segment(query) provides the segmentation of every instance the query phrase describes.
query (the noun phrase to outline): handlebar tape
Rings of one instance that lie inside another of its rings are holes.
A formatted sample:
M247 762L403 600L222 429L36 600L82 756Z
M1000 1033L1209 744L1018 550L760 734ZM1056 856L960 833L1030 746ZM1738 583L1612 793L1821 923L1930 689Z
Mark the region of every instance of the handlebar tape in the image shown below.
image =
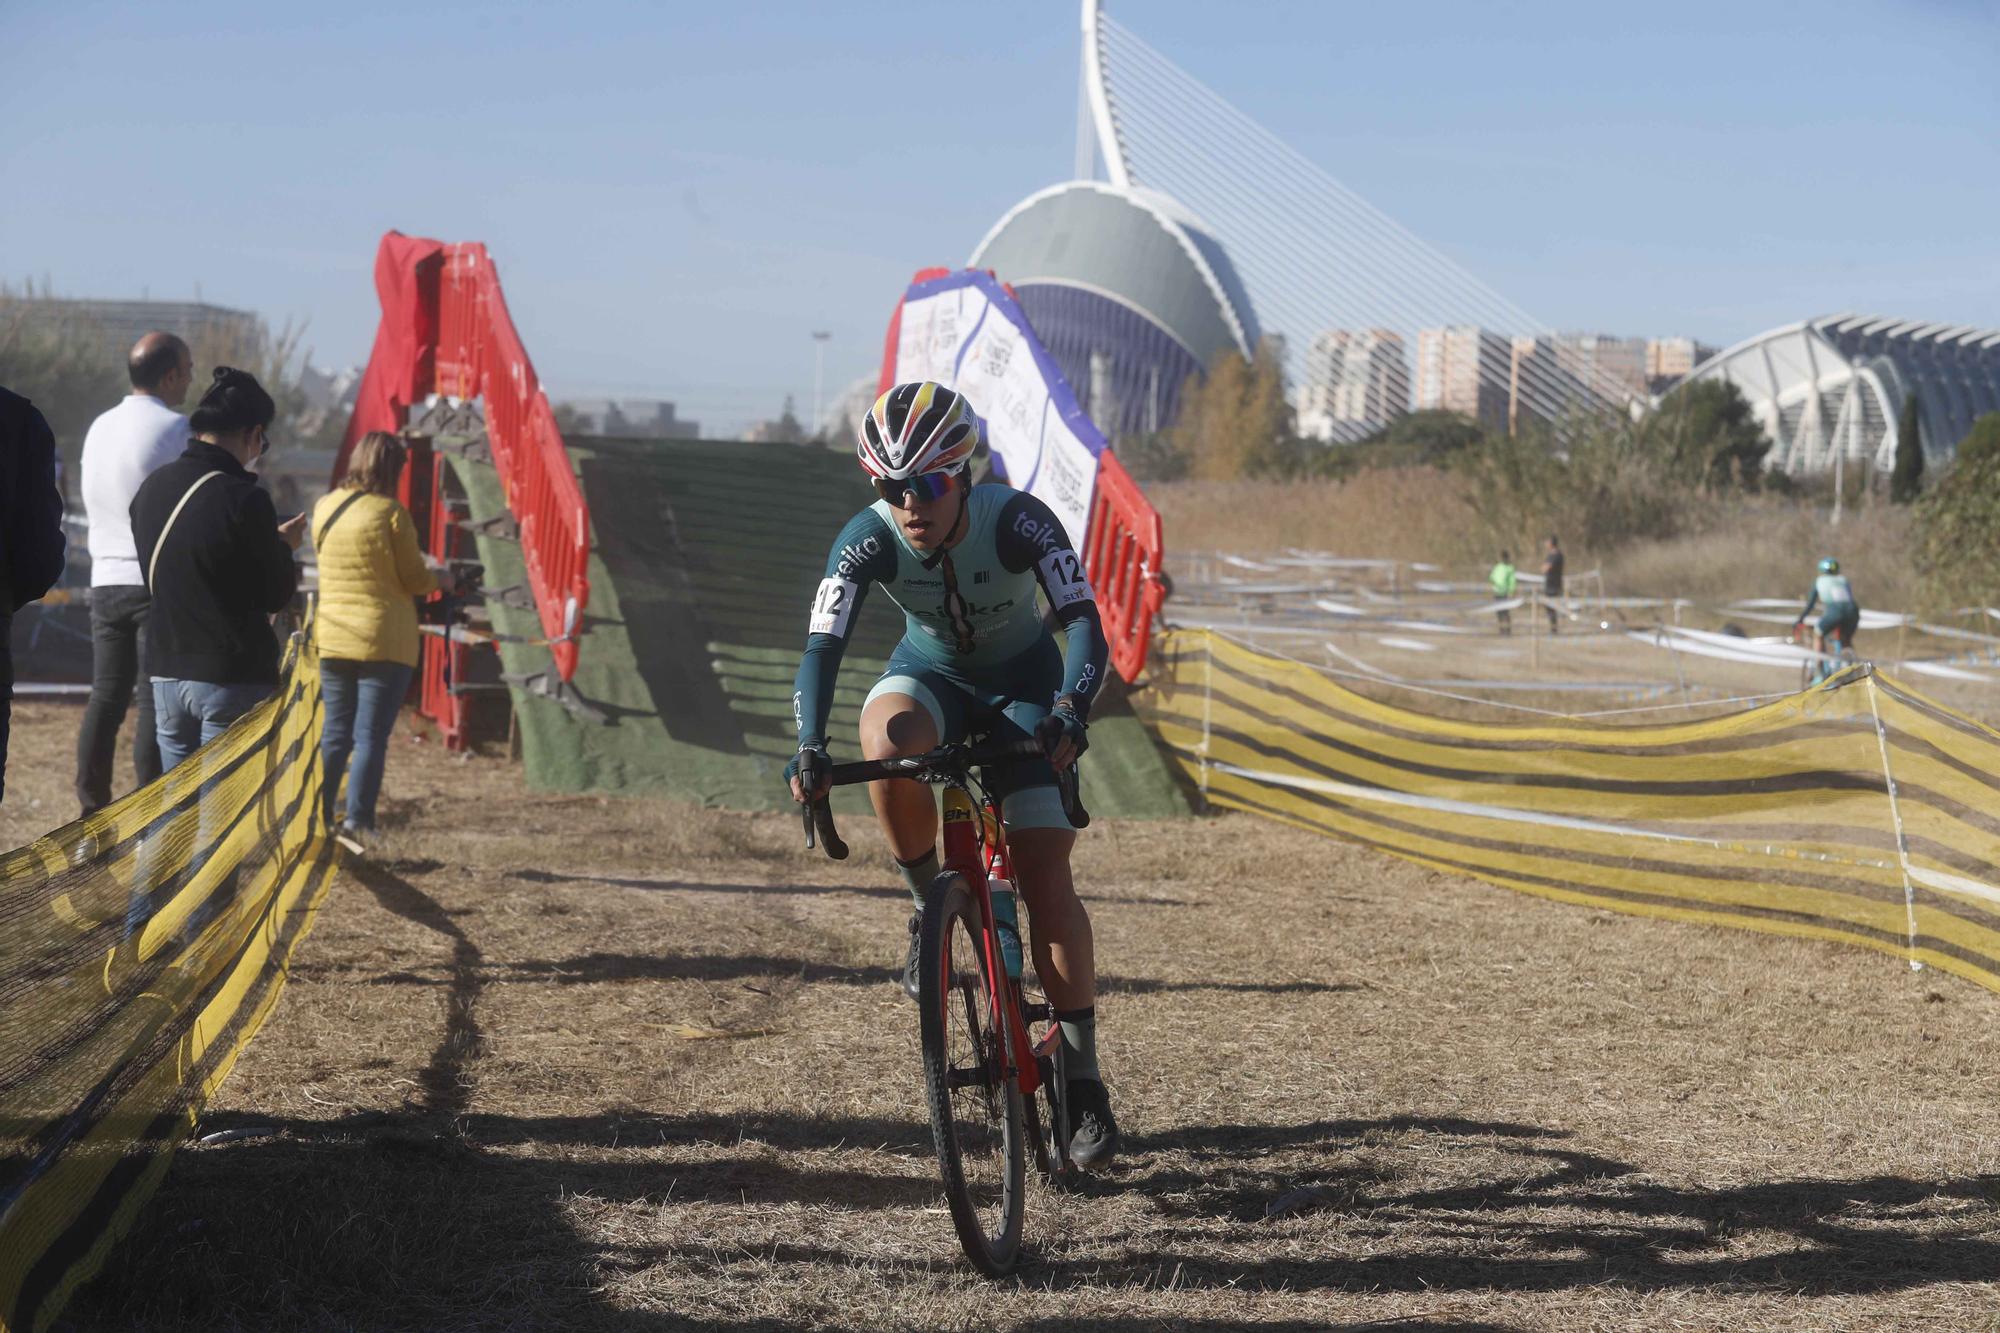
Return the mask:
M813 850L817 844L823 844L830 859L845 860L850 849L838 835L829 802L824 798L802 805L801 810L806 850Z

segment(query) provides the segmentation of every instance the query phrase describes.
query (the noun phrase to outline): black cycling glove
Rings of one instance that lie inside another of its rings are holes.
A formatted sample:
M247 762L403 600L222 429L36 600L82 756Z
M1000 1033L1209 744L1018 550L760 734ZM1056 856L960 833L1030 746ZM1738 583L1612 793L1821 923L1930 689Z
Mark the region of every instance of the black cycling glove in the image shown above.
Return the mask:
M793 777L798 777L801 789L811 800L830 779L831 761L823 745L802 746L785 768L785 776L788 784Z
M1088 749L1087 726L1067 700L1060 700L1052 711L1037 723L1035 735L1046 753L1052 755L1059 742L1066 737L1073 743L1078 758Z

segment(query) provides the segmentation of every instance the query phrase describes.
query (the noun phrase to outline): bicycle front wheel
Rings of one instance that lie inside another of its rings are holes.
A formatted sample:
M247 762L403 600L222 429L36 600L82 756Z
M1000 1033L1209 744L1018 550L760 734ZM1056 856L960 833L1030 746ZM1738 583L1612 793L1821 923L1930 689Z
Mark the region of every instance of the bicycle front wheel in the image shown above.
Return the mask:
M920 944L920 1024L926 1092L938 1160L954 1225L966 1254L980 1271L995 1278L1011 1271L1020 1255L1028 1150L1019 1082L1007 1076L1006 1030L996 1026L996 980L987 970L979 907L961 875L947 872L932 885L922 916Z

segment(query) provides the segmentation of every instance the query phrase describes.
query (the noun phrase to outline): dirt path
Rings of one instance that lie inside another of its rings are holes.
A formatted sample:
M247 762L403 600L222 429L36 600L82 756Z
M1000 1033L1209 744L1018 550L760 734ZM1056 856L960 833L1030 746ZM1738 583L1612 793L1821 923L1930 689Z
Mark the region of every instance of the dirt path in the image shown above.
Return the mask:
M104 1277L73 1303L66 1326L82 1329L1275 1328L1392 1322L1397 1329L1994 1328L2000 1269L2000 998L1878 955L1571 909L1429 872L1246 818L1093 829L1081 854L1105 964L1105 1057L1131 1146L1123 1168L1080 1195L1030 1197L1031 1264L1017 1282L989 1285L968 1275L939 1198L917 1083L913 1011L893 985L905 908L866 836L846 866L803 857L790 821L649 802L532 795L506 765L398 745L389 780L394 827L376 860L339 882L284 999L202 1128L275 1127L279 1133L186 1152ZM26 751L58 758L75 713L28 709Z

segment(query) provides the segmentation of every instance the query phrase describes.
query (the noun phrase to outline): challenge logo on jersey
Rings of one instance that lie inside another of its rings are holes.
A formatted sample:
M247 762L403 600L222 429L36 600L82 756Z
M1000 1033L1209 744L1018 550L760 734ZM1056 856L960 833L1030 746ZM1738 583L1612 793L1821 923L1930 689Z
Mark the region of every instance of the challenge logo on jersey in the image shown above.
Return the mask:
M1038 569L1052 609L1058 610L1079 602L1094 601L1094 596L1079 557L1070 549L1061 549L1050 552L1039 562Z
M822 580L814 600L809 621L809 633L845 637L859 590L854 582L835 577L827 577Z

